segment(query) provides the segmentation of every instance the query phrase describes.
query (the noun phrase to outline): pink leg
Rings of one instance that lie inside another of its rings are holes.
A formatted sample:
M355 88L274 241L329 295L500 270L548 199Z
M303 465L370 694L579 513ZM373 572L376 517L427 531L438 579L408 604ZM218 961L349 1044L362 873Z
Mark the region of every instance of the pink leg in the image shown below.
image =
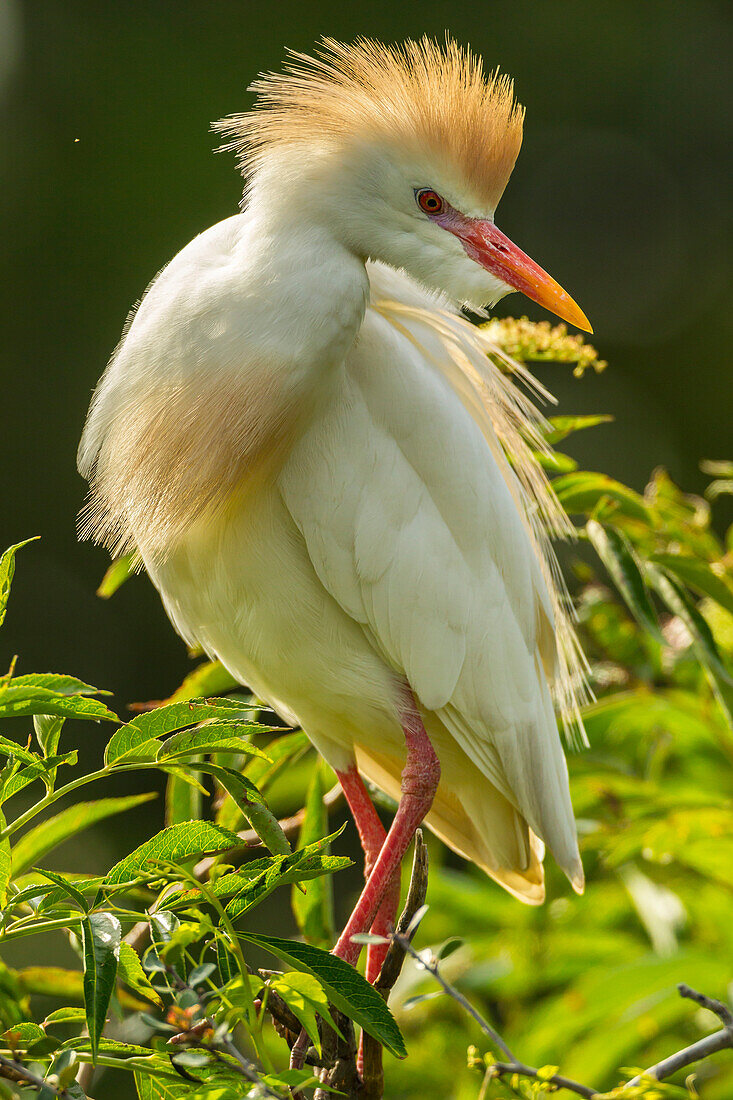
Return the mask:
M365 932L373 926L383 900L390 884L399 870L402 859L413 838L415 831L431 807L440 776L440 764L417 710L413 697L409 694L401 716L407 751L401 786L402 793L397 812L362 893L351 916L334 949L334 954L355 965L362 945L352 943L351 936Z
M367 882L380 853L387 834L378 816L356 767L352 766L346 772L336 772L358 830L365 857L364 872ZM400 877L397 871L391 879L370 931L378 935L386 935L393 930L399 901ZM388 948L388 944L382 945L371 944L367 949L366 979L373 984L379 975Z

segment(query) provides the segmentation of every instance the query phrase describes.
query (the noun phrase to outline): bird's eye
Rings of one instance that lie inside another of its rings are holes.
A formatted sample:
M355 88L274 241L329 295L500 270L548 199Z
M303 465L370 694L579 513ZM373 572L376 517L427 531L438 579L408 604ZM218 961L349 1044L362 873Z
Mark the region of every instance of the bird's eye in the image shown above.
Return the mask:
M433 189L423 188L415 192L416 201L421 210L426 214L432 216L440 214L444 208L444 200Z

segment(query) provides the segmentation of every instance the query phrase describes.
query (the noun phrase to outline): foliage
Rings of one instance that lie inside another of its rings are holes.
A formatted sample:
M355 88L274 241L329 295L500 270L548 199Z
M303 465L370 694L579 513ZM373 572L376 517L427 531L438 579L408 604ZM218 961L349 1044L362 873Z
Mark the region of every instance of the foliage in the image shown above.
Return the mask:
M583 898L571 898L549 859L547 906L524 908L479 873L451 859L434 843L428 912L419 931L424 942L439 944L440 974L480 1009L469 1018L453 996L435 996L434 976L411 959L394 989L391 1006L353 969L333 958L333 876L351 862L331 852L326 769L308 764L309 784L272 803L272 790L310 750L302 732L279 729L217 662L201 662L168 700L121 723L101 691L69 675L0 676L0 897L0 943L47 935L66 938L79 960L76 968L0 965L0 1095L84 1098L88 1065L128 1071L141 1100L229 1100L234 1097L313 1095L314 1069L288 1069L288 1045L304 1027L316 1063L334 1029L361 1027L395 1056L385 1064L386 1097L468 1099L546 1094L557 1072L600 1089L616 1090L641 1070L719 1026L710 1012L678 998L675 986L684 981L724 999L733 955L733 801L733 536L722 543L711 524L710 501L684 494L658 469L642 495L600 473L582 471L561 454L554 488L578 527L574 558L580 625L597 700L583 713L591 749L568 760L589 886ZM45 866L55 847L97 823L131 812L152 794L89 798L87 789L125 772L166 777L165 827L102 872L66 873ZM492 338L517 359L556 358L601 370L595 351L561 330L522 322L493 323ZM668 1082L644 1084L612 1095L726 1100L733 1092L733 1058L723 1052ZM287 889L303 942L257 933L251 914L273 892ZM68 718L102 724L109 732L103 766L84 773L66 742ZM496 1032L527 1063L540 1068L530 1077L497 1071ZM549 423L546 436L552 445L607 418L563 416ZM4 617L19 544L0 557L0 625ZM114 564L100 591L107 597L135 571L133 557ZM731 490L733 465L711 465L711 501ZM285 970L257 972L251 961L264 948ZM41 1019L36 1002L41 992L57 1006ZM299 808L300 815L283 827L277 812Z

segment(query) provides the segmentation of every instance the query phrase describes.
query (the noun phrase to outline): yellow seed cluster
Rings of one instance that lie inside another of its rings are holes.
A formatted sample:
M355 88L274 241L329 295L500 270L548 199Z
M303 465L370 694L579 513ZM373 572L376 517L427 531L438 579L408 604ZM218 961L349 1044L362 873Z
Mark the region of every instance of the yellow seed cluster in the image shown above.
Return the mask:
M483 326L484 333L510 356L522 362L536 361L565 362L574 364L573 374L577 377L582 377L586 370L592 368L598 374L608 366L593 346L584 342L582 336L568 333L567 326L563 323L553 326L548 321L532 322L527 317L517 318L493 319Z

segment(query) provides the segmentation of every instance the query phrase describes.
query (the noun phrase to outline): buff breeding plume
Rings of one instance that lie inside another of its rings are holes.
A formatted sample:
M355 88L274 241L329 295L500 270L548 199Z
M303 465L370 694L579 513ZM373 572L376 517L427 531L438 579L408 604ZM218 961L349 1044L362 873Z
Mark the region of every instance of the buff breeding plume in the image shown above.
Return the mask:
M135 547L176 629L189 644L198 644L292 724L301 726L338 774L364 846L368 882L334 951L354 963L360 950L353 933L387 929L395 917L400 862L420 821L525 903L541 903L545 844L578 892L584 887L565 763L552 702L576 719L582 667L548 537L564 533L567 523L536 460L543 420L528 399L486 356L492 345L458 310L461 304L484 308L516 289L582 329L587 318L560 286L496 227L493 215L520 149L523 117L507 77L485 76L480 59L453 43L409 42L398 48L361 40L349 46L326 40L316 58L295 55L285 72L257 80L255 109L215 124L239 159L246 187L243 211L200 234L167 265L142 300L94 395L79 453L79 468L91 485L82 530L117 551ZM362 777L400 801L386 837ZM381 962L380 948L372 944L366 972L373 980Z

